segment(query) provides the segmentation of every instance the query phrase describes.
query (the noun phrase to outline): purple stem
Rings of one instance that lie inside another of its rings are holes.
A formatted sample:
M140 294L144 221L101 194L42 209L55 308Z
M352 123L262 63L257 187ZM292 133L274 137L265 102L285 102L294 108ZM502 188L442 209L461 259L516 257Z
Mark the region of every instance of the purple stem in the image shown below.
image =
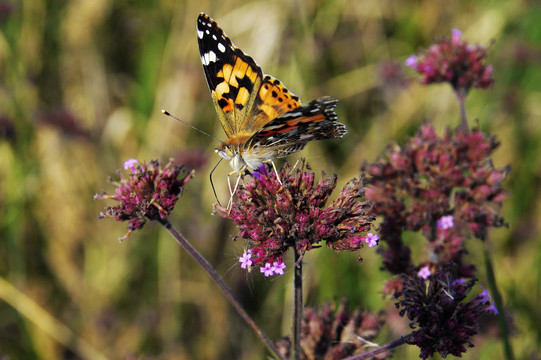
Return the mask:
M166 218L159 221L175 239L207 273L210 277L217 285L227 299L239 314L252 329L275 359L285 360L279 354L275 345L259 327L243 308L233 294L231 290L219 276L213 268L207 261L172 225Z
M300 360L301 356L301 348L300 344L301 338L301 325L303 314L303 300L302 277L302 256L295 250L294 277L294 297L293 326L293 352L295 360Z
M469 129L466 112L465 106L466 90L464 89L460 89L460 88L454 91L458 102L460 113L461 122L458 128L460 130L467 134L469 133Z

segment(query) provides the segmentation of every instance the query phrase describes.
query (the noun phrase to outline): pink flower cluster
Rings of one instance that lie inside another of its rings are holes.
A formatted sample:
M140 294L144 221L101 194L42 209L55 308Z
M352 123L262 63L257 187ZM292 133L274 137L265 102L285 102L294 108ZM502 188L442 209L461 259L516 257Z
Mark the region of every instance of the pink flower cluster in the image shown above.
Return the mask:
M396 304L400 309L400 316L406 315L410 322L410 328L417 329L406 337L406 342L417 346L421 349L420 358L426 359L438 353L444 358L448 355L461 356L466 350L466 346L473 347L472 339L479 331L479 318L486 313L497 313L497 310L487 290L472 298L469 295L475 284L475 279L468 280L458 279L454 280L452 266L445 266L432 275L429 270L422 268L417 275L402 275L403 288L397 295L401 298Z
M257 265L265 275L280 274L284 255L291 246L301 255L310 250L314 245L325 242L328 247L336 251L359 251L365 242L369 247L377 246L378 236L369 232L373 227L372 205L368 202L359 200L364 196L361 180L353 179L348 182L335 201L325 208L330 196L336 185L337 175L322 179L316 184L314 174L303 160L295 169L287 163L278 174L279 180L274 172L268 172L264 166L244 185L240 186L237 192L238 198L230 210L216 204L215 212L224 217L234 220L238 227L240 233L235 237L249 242L249 251L239 260L244 268Z
M444 82L448 82L456 91L460 91L466 93L472 86L476 88L487 88L493 84L493 66L485 64L485 59L487 55L487 49L479 45L474 46L461 39L462 34L458 29L453 29L451 38L444 38L431 46L425 51L417 55L411 56L405 61L405 65L410 67L417 71L421 76L421 82L425 84Z
M421 126L421 130L402 147L392 143L386 150L386 158L380 158L374 163L362 165L366 181L366 198L374 203L376 213L383 216L380 234L388 246L384 253L385 263L389 271L397 274L408 271L412 267L409 248L402 243L401 234L404 230L416 231L420 230L429 241L433 253L438 255L438 262L443 263L450 261L460 262L463 251L462 241L471 234L480 239L485 239L489 227L498 227L505 224L499 213L502 201L508 195L501 186L508 170L507 168L494 169L489 157L499 144L493 136L487 136L477 129L469 133L459 131L454 134L447 129L442 137L437 136L432 126L427 123Z
M114 218L118 221L129 221L128 232L121 240L128 238L132 231L141 229L148 220L158 220L167 218L185 189L185 185L193 177L193 171L189 172L183 177L179 178L181 174L186 172L182 166L177 166L170 162L163 168L157 160L152 161L148 164L140 163L133 158L124 163L124 168L131 171L127 178L121 173L119 182L112 182L116 186L115 195L109 195L104 192L99 195L95 195L94 199L110 199L118 202L116 206L107 207L105 211L99 214L98 219L109 217Z
M336 312L330 304L326 304L319 308L305 307L303 319L301 325L301 359L317 359L336 360L343 359L368 352L373 349L369 345L377 345L372 342L378 334L383 324L383 316L375 315L358 307L352 311L348 311L347 300L343 300ZM291 358L291 338L287 336L278 341L276 345L282 357L287 360ZM388 350L368 358L382 360L392 357L392 352Z

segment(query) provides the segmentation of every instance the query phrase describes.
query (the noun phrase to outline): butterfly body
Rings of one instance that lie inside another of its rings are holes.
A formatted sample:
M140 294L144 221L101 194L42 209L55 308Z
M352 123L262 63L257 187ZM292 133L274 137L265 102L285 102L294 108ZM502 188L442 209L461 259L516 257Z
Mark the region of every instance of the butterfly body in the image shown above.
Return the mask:
M348 133L344 125L338 122L334 109L339 101L329 96L322 97L303 105L297 96L292 93L276 78L263 74L261 69L251 57L235 46L214 20L202 13L198 16L197 27L198 42L203 68L219 120L228 138L215 150L221 157L230 161L232 168L239 173L245 169L252 170L257 169L261 164L276 158L284 157L303 148L311 140L338 138Z

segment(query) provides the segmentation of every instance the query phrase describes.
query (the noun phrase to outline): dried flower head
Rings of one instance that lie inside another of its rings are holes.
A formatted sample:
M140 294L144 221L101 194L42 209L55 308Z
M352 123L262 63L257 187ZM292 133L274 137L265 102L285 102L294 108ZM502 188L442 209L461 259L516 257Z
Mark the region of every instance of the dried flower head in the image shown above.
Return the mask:
M147 164L138 162L134 158L124 162L124 168L131 173L126 177L120 172L120 182L110 182L116 186L115 195L109 195L104 192L100 195L96 194L93 199L111 199L117 201L117 205L108 207L98 215L98 219L109 217L114 218L118 221L129 221L128 232L121 240L128 238L132 231L141 229L148 220L159 220L167 218L185 189L185 184L192 178L194 171L186 172L183 166L178 166L170 162L162 169L158 161L154 160ZM185 172L184 178L178 177Z
M403 291L397 294L400 299L395 305L400 309L400 316L407 315L412 329L417 329L407 337L407 343L416 345L421 349L420 358L425 359L437 352L444 358L449 354L460 357L462 353L466 351L466 346L473 347L471 340L479 331L478 324L479 318L482 314L495 311L495 307L491 303L490 296L486 290L468 301L465 300L475 284L475 279L470 280L454 279L449 267L445 267L426 279L415 273L408 275L403 275Z
M416 135L401 147L393 143L386 149L386 158L381 158L371 164L365 163L362 169L366 178L366 198L374 203L376 214L383 215L383 222L380 228L380 234L388 246L384 253L386 268L396 274L409 271L412 267L409 249L401 242L401 233L405 230L416 231L421 230L430 243L439 263L445 263L450 261L459 262L463 252L462 242L471 234L480 239L485 239L489 227L499 227L504 225L504 220L499 214L500 205L507 194L501 187L508 168L494 169L489 157L499 144L493 136L487 136L476 128L470 133L445 131L443 137L438 137L430 124L424 123Z
M321 309L308 307L304 308L304 315L301 326L301 359L321 359L336 360L365 353L371 348L366 345L377 346L371 342L379 332L382 322L381 317L370 313L359 308L352 313L347 310L347 303L344 299L335 314L334 306L330 304L323 305ZM283 358L291 359L291 341L289 337L284 337L277 342L278 349ZM370 358L373 359L384 359L390 357L391 353L387 351Z
M487 49L479 45L474 46L461 39L462 34L458 29L453 29L451 38L444 38L432 45L425 51L418 55L411 56L405 61L405 65L410 67L417 71L422 76L421 81L425 84L444 82L448 82L455 90L465 94L472 86L476 88L487 88L493 84L493 67L490 65L485 65L485 59L487 55Z
M287 163L278 174L279 180L274 172L270 172L264 167L253 173L253 179L240 186L237 192L238 198L230 210L216 204L215 213L235 221L240 232L235 238L249 241L250 252L242 256L241 263L259 267L267 274L276 273L277 266L283 270L283 257L289 248L293 247L301 256L315 245L322 242L335 251L359 251L365 242L374 247L378 241L377 235L367 233L375 227L372 223L375 219L370 202L359 200L365 195L361 180L353 179L348 182L336 200L325 208L330 196L336 185L337 175L322 179L315 185L315 176L308 164L303 161L295 168Z

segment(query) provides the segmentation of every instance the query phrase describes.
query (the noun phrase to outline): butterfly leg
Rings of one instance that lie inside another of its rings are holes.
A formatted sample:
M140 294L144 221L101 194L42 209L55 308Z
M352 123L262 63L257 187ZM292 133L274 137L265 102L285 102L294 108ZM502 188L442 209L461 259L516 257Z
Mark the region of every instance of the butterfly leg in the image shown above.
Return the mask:
M234 196L238 188L239 183L241 179L242 170L239 172L238 173L237 180L236 180L234 188L232 189L231 185L230 176L235 173L237 172L235 171L234 171L228 174L228 185L230 193L230 198L228 204L227 209L231 210Z

